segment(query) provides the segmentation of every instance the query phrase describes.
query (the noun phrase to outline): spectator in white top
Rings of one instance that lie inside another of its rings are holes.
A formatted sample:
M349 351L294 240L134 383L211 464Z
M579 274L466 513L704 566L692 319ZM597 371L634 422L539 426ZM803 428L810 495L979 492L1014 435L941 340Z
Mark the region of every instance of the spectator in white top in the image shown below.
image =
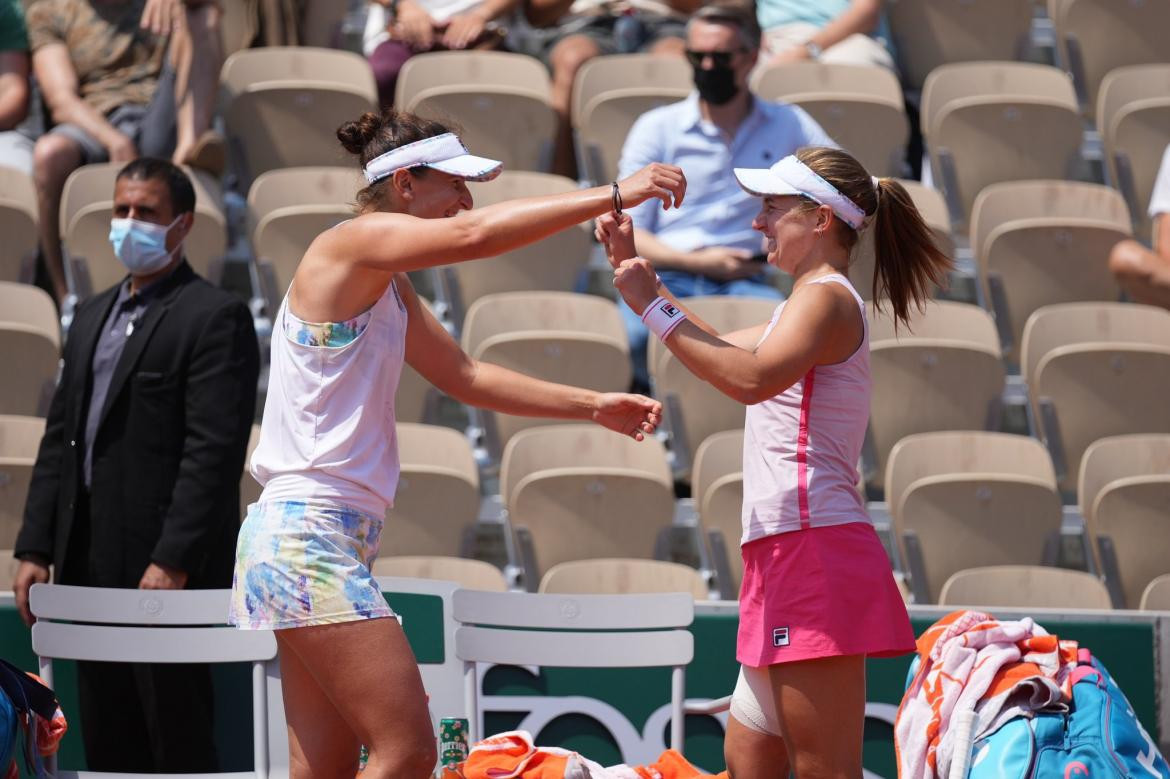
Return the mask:
M641 52L683 56L686 18L702 5L702 0L526 0L523 17L509 30L508 45L511 50L539 57L552 71L552 104L559 118L553 156L553 172L572 177L576 176L570 112L572 87L578 70L589 60L600 55Z
M1148 213L1153 221L1153 251L1135 240L1126 240L1118 243L1112 251L1109 260L1109 267L1122 287L1135 302L1159 306L1170 310L1170 145L1164 153L1151 197Z
M889 37L882 14L883 0L757 0L756 6L759 22L764 31L765 65L812 60L834 63L881 66L893 70L896 66L887 45Z
M517 6L518 0L373 0L370 5L363 41L363 52L370 61L382 106L389 107L393 102L398 75L406 61L415 54L429 51L500 48L506 30L499 22Z

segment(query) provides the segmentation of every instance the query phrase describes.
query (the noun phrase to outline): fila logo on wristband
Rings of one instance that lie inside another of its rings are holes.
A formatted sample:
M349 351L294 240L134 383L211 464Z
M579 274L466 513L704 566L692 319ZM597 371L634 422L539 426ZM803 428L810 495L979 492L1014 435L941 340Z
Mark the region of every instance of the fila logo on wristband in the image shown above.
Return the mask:
M664 297L658 296L644 311L641 318L644 324L661 339L665 340L673 330L687 318L685 313Z

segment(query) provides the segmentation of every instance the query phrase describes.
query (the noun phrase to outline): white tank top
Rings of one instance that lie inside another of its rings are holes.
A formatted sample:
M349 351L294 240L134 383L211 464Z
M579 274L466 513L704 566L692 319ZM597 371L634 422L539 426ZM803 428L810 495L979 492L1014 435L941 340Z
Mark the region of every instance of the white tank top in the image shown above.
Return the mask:
M399 475L394 403L404 358L407 315L394 282L370 309L346 323L306 324L289 311L287 295L277 315L272 338L269 382L259 441L250 461L250 472L264 488L260 501L283 500L329 499L380 517L393 503Z
M831 274L808 283L838 283L850 290L862 311L863 341L850 357L839 364L814 366L802 379L774 397L747 407L744 439L742 544L773 534L870 520L855 485L858 480L857 465L863 444L870 407L869 331L865 319L865 303L843 275ZM775 311L761 342L774 330L784 307L783 302Z

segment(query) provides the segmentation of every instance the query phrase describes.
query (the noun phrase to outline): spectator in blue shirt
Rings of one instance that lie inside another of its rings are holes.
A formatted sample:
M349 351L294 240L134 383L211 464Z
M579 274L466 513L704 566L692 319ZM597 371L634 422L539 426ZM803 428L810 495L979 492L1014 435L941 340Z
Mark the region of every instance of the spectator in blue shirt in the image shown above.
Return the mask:
M747 80L758 59L761 32L754 15L737 3L717 2L697 10L687 25L687 55L694 70L696 92L684 101L649 111L637 120L626 139L619 164L620 178L654 160L681 166L688 181L688 195L681 207L666 212L648 202L631 210L639 253L654 264L667 288L678 297L718 294L781 299L780 293L764 278L764 265L753 258L762 257L761 239L751 226L759 203L739 187L731 171L737 167L767 167L803 146L837 146L821 127L800 107L764 101L750 94ZM621 304L627 328L636 383L648 384L646 357L647 332L638 315Z
M896 65L888 47L889 34L882 14L883 0L758 0L756 7L759 22L764 32L765 64L781 64L810 60L832 63L879 66L894 70Z

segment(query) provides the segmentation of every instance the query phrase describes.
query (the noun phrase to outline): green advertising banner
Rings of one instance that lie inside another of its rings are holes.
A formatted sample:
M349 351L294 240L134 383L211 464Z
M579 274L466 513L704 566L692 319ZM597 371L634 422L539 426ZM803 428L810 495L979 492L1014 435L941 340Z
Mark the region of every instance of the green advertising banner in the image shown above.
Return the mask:
M490 733L519 728L530 730L539 744L571 748L602 764L649 762L658 756L669 740L669 669L597 670L495 666L483 674L481 699L485 712L485 730ZM1170 614L1155 615L1132 612L1068 612L1038 611L1028 613L1051 633L1083 643L1109 668L1148 732L1161 742L1167 741L1166 714L1168 692L1163 677L1170 626ZM723 697L732 691L738 669L734 659L737 613L735 603L698 604L691 631L695 639L695 656L686 673L686 698L699 701ZM904 690L910 656L867 662L867 715L864 761L869 776L895 778L892 721ZM239 771L251 768L250 688L247 666L229 666L216 669L217 729L222 769ZM438 596L396 592L387 598L402 617L409 639L421 664L442 664L452 650L445 642L444 600ZM693 763L711 772L721 770L724 715L687 717L685 754ZM19 621L10 596L0 595L0 656L34 672L37 666L27 628ZM78 710L72 663L56 663L57 691L67 717ZM63 768L84 768L79 722L74 715L59 760ZM946 611L937 608L911 607L915 632L920 633ZM996 611L998 618L1018 618L1022 613ZM434 710L436 718L462 713Z

